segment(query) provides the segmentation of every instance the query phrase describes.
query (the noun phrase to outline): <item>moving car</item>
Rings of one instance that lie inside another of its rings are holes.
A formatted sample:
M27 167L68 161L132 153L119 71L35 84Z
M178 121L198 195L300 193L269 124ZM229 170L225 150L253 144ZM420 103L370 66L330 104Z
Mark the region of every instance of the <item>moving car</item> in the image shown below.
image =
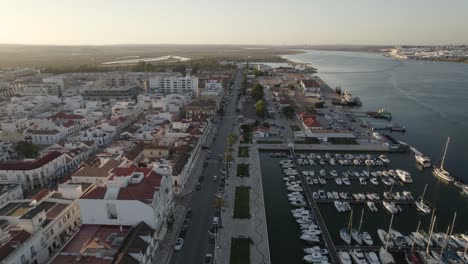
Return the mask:
M175 243L174 250L176 251L180 251L182 248L184 241L182 238L177 238Z
M206 254L204 258L204 262L202 263L207 264L212 264L213 258L214 257L210 254Z

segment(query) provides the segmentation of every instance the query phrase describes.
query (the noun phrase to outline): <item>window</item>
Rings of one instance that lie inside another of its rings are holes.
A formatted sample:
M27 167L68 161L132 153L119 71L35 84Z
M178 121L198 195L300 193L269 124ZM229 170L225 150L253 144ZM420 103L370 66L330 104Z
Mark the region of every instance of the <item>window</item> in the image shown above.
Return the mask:
M31 256L34 257L38 254L37 253L34 246L35 245L31 246L30 251L31 249Z

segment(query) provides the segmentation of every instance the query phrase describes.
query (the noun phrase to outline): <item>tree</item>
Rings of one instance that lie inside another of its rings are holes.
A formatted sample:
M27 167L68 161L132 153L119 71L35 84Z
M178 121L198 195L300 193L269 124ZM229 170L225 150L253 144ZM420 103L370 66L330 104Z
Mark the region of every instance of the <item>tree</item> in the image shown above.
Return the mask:
M154 72L155 70L155 68L153 64L151 63L147 63L145 66L145 72Z
M258 100L255 105L255 107L256 113L258 117L262 117L262 119L265 115L265 104L263 100Z
M252 91L252 96L256 102L257 101L262 100L264 96L264 93L263 86L258 83L256 83L253 88Z
M21 141L16 145L15 149L20 155L26 158L35 158L38 156L39 152L39 147L31 143L23 141Z
M227 138L228 144L230 146L232 146L237 139L237 135L233 134L235 133L230 133Z
M294 114L294 109L290 106L286 106L282 108L282 112L284 116L288 119L292 119Z

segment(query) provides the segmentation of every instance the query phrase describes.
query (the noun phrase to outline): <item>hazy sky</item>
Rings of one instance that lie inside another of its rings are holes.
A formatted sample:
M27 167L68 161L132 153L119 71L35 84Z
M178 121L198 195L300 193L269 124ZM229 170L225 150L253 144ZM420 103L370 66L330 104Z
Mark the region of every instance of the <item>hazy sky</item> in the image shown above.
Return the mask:
M0 43L49 44L235 44L468 44L468 0L295 0L118 0L0 0Z

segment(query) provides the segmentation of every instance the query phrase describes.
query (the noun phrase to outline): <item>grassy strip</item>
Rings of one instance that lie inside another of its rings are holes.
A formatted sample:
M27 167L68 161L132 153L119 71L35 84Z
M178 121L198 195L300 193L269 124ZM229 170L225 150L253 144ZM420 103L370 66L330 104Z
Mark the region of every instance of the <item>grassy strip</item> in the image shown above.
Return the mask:
M238 150L238 157L249 157L249 148L246 146L240 146Z
M276 140L260 140L262 141L257 141L258 144L282 144L283 142L284 141Z
M237 167L237 176L242 177L248 177L250 176L249 169L249 164L238 164Z
M240 187L236 187L235 193L235 197L234 212L233 218L237 218L244 219L250 218L250 208L249 203L250 191L250 187L246 186L238 186Z
M231 242L230 264L250 264L250 246L251 242L250 238L233 238L232 237Z

